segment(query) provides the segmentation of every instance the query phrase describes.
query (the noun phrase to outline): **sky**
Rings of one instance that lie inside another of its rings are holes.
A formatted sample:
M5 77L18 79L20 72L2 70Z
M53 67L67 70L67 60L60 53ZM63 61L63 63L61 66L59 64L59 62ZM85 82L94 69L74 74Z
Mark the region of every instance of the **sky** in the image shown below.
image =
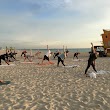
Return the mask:
M103 29L110 29L110 0L79 0L0 0L0 47L4 47L9 46L7 47L24 48L35 49L46 48L46 45L49 45L49 48L61 48L64 46L63 45L68 48L90 48L91 46L90 42L91 43L92 41L94 45L101 45L102 38L101 35L103 33Z

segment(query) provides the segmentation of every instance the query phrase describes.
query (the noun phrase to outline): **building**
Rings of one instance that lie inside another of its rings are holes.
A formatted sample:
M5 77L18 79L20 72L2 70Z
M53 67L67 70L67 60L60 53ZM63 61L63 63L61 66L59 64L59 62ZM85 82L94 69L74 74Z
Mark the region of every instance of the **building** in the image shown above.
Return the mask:
M107 55L109 55L110 57L110 30L107 30L103 29L103 32L105 33L101 34L103 42L104 49L107 51Z

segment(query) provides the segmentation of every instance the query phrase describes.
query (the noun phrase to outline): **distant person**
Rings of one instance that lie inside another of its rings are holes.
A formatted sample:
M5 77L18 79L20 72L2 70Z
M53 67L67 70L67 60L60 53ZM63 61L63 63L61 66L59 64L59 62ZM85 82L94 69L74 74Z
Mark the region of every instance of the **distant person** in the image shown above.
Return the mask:
M88 60L88 64L86 70L85 69L85 74L87 77L87 72L90 66L92 66L95 72L97 72L96 68L95 67L95 61L97 58L97 53L96 53L94 48L93 43L91 43L92 47L92 49Z
M0 85L5 85L10 84L10 81L6 81L0 80Z
M75 53L74 54L73 60L75 57L78 59L78 55L81 53L77 52Z
M8 53L0 55L0 66L1 64L1 60L3 60L9 65L8 57Z
M63 65L64 66L65 66L64 61L64 60L66 57L66 52L61 53L63 54L58 55L58 59L57 66L59 66L60 61Z
M40 57L41 51L38 50L35 54L35 57L36 55L38 59L42 59Z
M51 61L50 63L50 58L52 54L52 52L48 49L47 53L45 54L43 58L42 63L43 65L43 61L46 60L51 64L53 63Z
M60 52L59 50L55 52L53 56L55 60L56 56L57 58L58 56L60 53Z
M67 58L68 56L69 50L67 48L66 51L65 50L66 53Z
M9 61L10 61L13 60L11 61L15 60L16 62L16 58L14 56L18 53L14 52L14 54L11 50L9 54L8 53ZM12 60L10 60L10 59L11 59Z
M6 84L6 82L1 80L0 81L0 85L5 84Z
M25 50L21 53L21 58L22 56L23 55L24 55L28 52Z
M31 58L32 56L31 55L27 55L27 51L23 51L21 54L21 58L23 54L24 56L24 62L27 58L30 62L32 62Z

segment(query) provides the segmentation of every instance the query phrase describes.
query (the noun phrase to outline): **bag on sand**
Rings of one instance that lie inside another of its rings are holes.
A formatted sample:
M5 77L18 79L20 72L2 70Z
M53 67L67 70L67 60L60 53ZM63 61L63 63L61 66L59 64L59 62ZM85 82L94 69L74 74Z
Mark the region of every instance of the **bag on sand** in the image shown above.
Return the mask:
M96 73L94 72L90 73L89 74L90 78L96 78Z

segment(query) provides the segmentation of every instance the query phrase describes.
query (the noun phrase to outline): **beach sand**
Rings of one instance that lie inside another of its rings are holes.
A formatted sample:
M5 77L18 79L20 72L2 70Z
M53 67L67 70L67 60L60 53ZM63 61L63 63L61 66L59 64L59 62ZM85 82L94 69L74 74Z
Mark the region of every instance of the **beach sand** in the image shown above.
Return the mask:
M85 77L84 72L87 65L88 55L90 54L86 53L80 53L79 58L83 60L79 61L73 60L73 53L69 53L68 57L65 60L65 64L68 65L79 65L79 67L73 68L63 68L61 63L59 67L55 66L57 65L57 58L55 59L51 58L51 61L55 62L54 63L53 65L40 65L36 64L42 59L33 58L35 63L28 63L26 64L20 63L24 60L20 57L19 53L16 58L20 60L12 63L16 65L8 66L0 66L0 80L9 81L10 81L10 84L6 85L0 85L0 110L110 110L110 69L109 65L110 63L110 59L109 57L105 57L99 58L96 60L96 67L97 71L103 71L101 72L105 74L97 74L96 78ZM91 66L87 73L90 73L94 71ZM4 62L1 63L5 64Z

